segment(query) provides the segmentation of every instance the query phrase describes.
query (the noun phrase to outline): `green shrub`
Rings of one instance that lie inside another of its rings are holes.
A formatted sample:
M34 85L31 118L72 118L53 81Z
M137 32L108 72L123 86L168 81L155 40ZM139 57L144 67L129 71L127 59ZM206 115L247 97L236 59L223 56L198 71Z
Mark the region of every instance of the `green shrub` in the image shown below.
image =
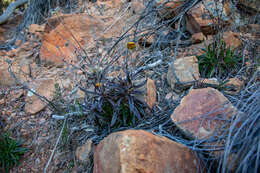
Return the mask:
M6 134L0 134L0 164L1 168L0 170L4 171L9 172L10 168L14 166L15 165L17 165L21 155L23 155L27 150L27 149L22 147L22 143L23 142L12 139L8 133L4 133Z
M207 78L215 76L219 76L222 77L227 74L239 68L239 64L241 63L242 59L242 58L236 55L235 54L231 47L228 47L224 41L220 40L221 41L215 41L207 46L204 47L206 48L201 50L205 53L201 54L203 55L197 56L199 65L199 70L202 77L207 77Z

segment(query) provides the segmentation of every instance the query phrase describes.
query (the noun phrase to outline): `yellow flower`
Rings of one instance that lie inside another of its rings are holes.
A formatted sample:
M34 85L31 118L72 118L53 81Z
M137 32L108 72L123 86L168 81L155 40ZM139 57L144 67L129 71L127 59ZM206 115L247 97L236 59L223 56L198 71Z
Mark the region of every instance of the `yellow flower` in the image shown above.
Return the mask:
M100 83L96 83L95 86L97 87L101 87L103 85Z
M127 44L127 48L132 50L133 49L137 48L136 47L136 46L135 42L128 42Z

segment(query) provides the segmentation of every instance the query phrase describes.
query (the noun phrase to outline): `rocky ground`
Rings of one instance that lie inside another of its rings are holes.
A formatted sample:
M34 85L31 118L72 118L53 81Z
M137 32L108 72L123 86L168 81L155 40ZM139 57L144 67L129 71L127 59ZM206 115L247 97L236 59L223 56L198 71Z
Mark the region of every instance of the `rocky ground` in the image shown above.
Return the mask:
M11 132L12 137L22 139L29 150L20 160L20 165L14 167L10 172L43 172L47 165L47 172L141 173L180 172L224 172L217 169L227 145L226 138L232 128L240 127L244 117L255 111L255 124L259 125L259 81L260 24L258 1L250 2L241 0L236 4L230 1L216 4L214 0L204 0L194 5L192 1L175 0L169 3L162 0L143 3L136 0L129 1L121 0L97 0L96 2L78 1L78 9L69 14L61 8L55 12L41 24L33 24L24 30L26 37L25 41L17 40L12 50L0 50L0 130ZM106 87L98 77L90 78L95 74L107 68L104 81L112 81L118 77L125 78L123 67L127 64L132 74L138 71L134 84L145 82L139 99L147 103L146 115L136 126L115 128L107 130L98 127L88 120L89 113L84 113L80 116L73 114L80 111L80 104L85 106L89 98L80 86L93 92L98 88ZM214 41L220 32L226 44L244 59L238 68L231 69L227 74L208 78L200 73L197 56L202 54L201 50ZM14 16L9 22L0 26L0 42L11 39L11 31L17 25L14 19L21 20L19 16ZM228 172L239 168L239 152L230 151L225 158L229 160L223 169ZM135 49L128 49L126 44L135 41ZM49 165L47 163L54 151L56 152ZM178 22L180 18L185 18L185 23ZM250 105L249 110L243 106ZM58 148L54 146L58 140ZM186 15L182 16L184 10ZM254 105L256 110L252 111Z

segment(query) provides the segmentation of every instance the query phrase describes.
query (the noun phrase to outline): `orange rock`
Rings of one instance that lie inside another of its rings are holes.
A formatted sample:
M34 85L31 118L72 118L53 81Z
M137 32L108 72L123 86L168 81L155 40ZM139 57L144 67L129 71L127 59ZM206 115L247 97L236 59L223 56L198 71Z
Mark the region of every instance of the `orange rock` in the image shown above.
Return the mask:
M91 139L87 140L85 144L81 146L76 149L76 158L80 161L85 163L90 161L90 157L93 152L94 148L94 145Z
M45 97L46 98L51 101L53 99L53 95L55 91L55 80L51 79L43 79L35 81L34 86L32 83L31 89L38 94ZM25 110L27 113L34 114L38 113L40 111L46 107L46 102L41 101L38 97L29 91L27 94L27 96L25 102Z
M164 173L169 172L188 173L203 172L202 163L195 154L195 153L183 145L180 144L163 137L156 136L148 132L141 130L128 130L126 131L117 132L111 134L98 144L95 150L94 157L94 169L93 173Z
M179 58L175 60L173 64L171 64L168 70L167 76L167 80L170 85L172 89L176 89L176 86L188 87L198 79L199 79L199 74L198 61L196 57L194 56L189 56L187 57Z
M225 126L224 123L228 123L234 113L237 113L237 111L225 96L217 90L213 88L204 88L202 89L192 89L181 101L180 105L176 108L174 112L171 116L171 118L176 125L181 129L189 135L193 136L194 138L203 139L213 135L214 134L220 132L219 127Z
M16 40L15 43L16 46L20 46L22 43L22 41L20 40Z
M99 39L101 36L107 38L111 38L120 35L120 29L119 25L113 26L112 28L108 28L108 26L113 19L113 17L91 17L86 14L69 14L51 18L48 21L48 25L46 25L44 34L42 44L40 51L40 56L41 60L53 63L57 65L63 64L63 59L69 63L77 61L77 54L82 53L80 46L84 48L94 46L93 44L94 40Z
M148 78L146 86L147 90L147 94L146 101L147 105L151 108L156 104L157 100L157 93L156 86L154 80L153 80L149 78Z
M203 42L205 39L205 37L202 32L198 33L193 34L191 40L192 38L192 43L195 44Z
M0 86L11 86L17 84L16 80L12 77L10 73L8 67L9 69L9 64L6 62L2 62L4 63L0 63ZM13 73L19 77L18 75L19 71L19 67L18 67L17 63L13 63L12 67L12 71L15 72Z
M228 5L224 5L223 6L221 2L214 3L217 1L211 0L206 0L202 2L200 2L191 9L187 14L187 30L192 34L201 32L205 35L211 35L216 33L217 31L217 27L213 25L219 25L219 23L216 23L217 18L216 14L220 13L221 12L223 14L220 14L220 19L219 19L222 25L224 26L229 24L229 19L228 15L230 12L224 10L228 10L228 8L223 7ZM217 7L214 5L217 4ZM217 10L216 10L218 7L218 13Z
M4 99L0 99L0 105L1 105L5 103Z
M228 46L235 49L239 47L241 44L242 46L242 40L241 40L238 38L239 34L237 33L235 33L231 31L227 32L226 31L223 35L223 38L227 46Z
M156 7L158 7L158 12L161 18L163 18L168 19L173 18L178 14L180 10L178 8L185 3L184 2L183 0L173 0L169 2L168 2L165 0L158 0L160 1L156 1Z
M230 78L227 83L224 84L224 89L225 93L232 95L236 95L240 93L240 92L245 86L244 82L242 81L237 78Z
M0 52L0 56L5 56L6 55L6 51L5 50L1 50Z

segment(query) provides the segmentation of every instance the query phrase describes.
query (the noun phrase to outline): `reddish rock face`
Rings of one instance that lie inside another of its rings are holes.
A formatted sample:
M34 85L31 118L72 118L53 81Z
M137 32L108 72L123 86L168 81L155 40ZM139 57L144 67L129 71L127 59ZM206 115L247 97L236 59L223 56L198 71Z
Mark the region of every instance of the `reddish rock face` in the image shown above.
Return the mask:
M141 130L129 130L111 134L102 141L98 145L95 151L94 158L94 173L169 173L173 172L184 173L192 173L198 171L198 172L202 171L200 161L193 152L189 149L182 145L172 141L164 137L159 137L152 134L148 132Z
M174 112L171 116L171 118L178 126L180 128L185 132L190 135L199 139L207 138L212 135L228 121L236 111L236 110L225 96L217 90L213 88L204 88L202 89L194 89L189 92L189 94L182 99L180 105L176 108Z
M96 35L102 31L102 24L98 19L92 18L87 15L83 14L76 15L64 15L56 17L49 19L47 25L46 25L43 39L42 44L40 51L40 56L41 60L51 62L55 64L59 64L63 63L63 59L69 63L76 60L76 52L80 52L80 46L84 46L86 44L91 44L94 38L93 35Z
M84 54L81 48L87 48L91 47L94 41L100 39L112 38L120 35L121 31L121 25L115 25L112 27L108 27L114 19L113 17L92 17L86 14L71 14L50 18L45 28L42 44L40 51L40 57L42 61L52 62L56 65L62 65L64 60L69 63L77 62L77 55L84 55Z

